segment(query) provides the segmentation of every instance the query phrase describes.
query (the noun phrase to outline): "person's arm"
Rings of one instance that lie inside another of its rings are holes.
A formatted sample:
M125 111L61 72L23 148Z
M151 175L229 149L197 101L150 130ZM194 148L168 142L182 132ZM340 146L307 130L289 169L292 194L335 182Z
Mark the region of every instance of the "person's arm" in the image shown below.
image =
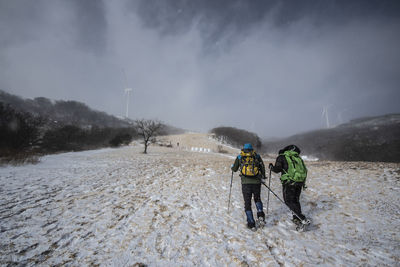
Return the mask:
M265 175L265 166L263 161L260 155L259 158L259 166L261 173L261 174L263 178L267 177Z
M276 160L275 165L270 164L269 166L272 171L276 173L287 171L287 162L286 164L284 156L280 155L281 156L278 156Z
M303 159L302 158L302 162L306 172L306 177L303 183L303 190L306 190L308 188L306 184L306 180L308 172L308 170L305 164L304 163Z
M231 170L234 172L236 172L238 170L239 166L239 157L236 157L234 164L231 166Z

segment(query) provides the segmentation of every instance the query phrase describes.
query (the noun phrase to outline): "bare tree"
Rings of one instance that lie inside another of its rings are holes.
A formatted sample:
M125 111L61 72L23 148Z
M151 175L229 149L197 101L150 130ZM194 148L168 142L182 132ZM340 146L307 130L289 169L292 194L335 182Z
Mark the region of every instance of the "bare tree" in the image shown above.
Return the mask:
M162 128L162 124L160 122L153 120L148 120L143 119L139 120L135 120L135 124L138 131L138 134L143 137L145 149L144 148L144 153L147 153L147 148L150 143L152 136L156 135L158 131Z

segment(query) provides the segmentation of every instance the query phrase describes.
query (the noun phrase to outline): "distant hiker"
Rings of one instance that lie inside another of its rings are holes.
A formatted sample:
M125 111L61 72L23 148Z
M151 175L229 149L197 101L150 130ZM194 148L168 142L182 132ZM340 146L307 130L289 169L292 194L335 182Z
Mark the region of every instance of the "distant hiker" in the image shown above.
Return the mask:
M286 204L292 211L297 214L300 218L293 214L293 221L297 226L301 223L309 223L305 216L301 213L301 206L299 200L302 188L306 188L307 169L303 161L299 155L301 150L295 145L289 145L279 151L279 155L276 160L275 167L271 162L269 165L269 169L276 173L281 173L281 180L283 188L283 197Z
M263 204L260 197L261 187L261 179L265 178L265 168L264 164L260 155L255 152L251 144L245 144L243 148L240 153L235 160L235 161L231 168L234 173L240 169L240 174L242 186L243 199L244 199L245 212L247 219L247 224L248 228L254 230L256 226L251 206L251 201L253 195L254 200L257 211L257 217L260 222L263 223L265 222L265 215L263 211Z

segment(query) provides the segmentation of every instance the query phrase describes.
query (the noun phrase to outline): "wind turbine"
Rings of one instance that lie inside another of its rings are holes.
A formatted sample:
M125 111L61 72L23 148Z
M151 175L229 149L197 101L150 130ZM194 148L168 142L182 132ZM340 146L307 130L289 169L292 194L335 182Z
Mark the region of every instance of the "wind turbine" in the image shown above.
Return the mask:
M130 88L125 88L125 93L127 94L126 107L126 113L125 117L128 118L129 110L129 104L130 92L134 89Z
M129 114L129 105L130 93L131 93L133 89L132 88L128 88L127 85L127 79L126 74L124 69L123 68L124 79L125 91L126 96L127 94L126 103L126 112L125 117L128 118Z
M330 128L329 118L328 114L328 110L330 106L329 104L328 106L324 106L322 112L322 116L323 118L325 115L326 123L327 128Z

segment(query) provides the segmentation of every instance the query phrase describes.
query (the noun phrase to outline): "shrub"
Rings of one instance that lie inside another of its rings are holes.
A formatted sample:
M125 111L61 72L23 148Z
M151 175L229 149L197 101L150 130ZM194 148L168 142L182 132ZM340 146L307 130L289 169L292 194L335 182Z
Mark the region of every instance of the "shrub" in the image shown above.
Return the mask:
M78 151L82 150L93 149L110 146L116 147L117 146L129 144L132 140L133 136L137 136L134 128L105 128L93 127L90 129L83 129L77 126L71 125L66 125L56 129L48 130L45 134L41 145L44 150L48 152L71 151Z
M50 130L45 133L43 140L41 145L43 149L49 152L66 151L77 151L82 150L85 138L85 132L80 128L76 126L71 125L67 125L59 128Z
M217 152L220 153L228 153L228 151L224 149L222 145L218 145L217 148Z
M39 142L40 138L40 129L39 127L43 124L43 120L39 117L35 117L28 113L18 112L9 106L2 103L0 103L0 147L1 155L6 156L11 156L16 154L25 153L33 148Z
M127 145L133 140L132 135L131 135L127 133L119 133L113 138L109 141L109 144L113 147L117 147L121 145L122 144Z

